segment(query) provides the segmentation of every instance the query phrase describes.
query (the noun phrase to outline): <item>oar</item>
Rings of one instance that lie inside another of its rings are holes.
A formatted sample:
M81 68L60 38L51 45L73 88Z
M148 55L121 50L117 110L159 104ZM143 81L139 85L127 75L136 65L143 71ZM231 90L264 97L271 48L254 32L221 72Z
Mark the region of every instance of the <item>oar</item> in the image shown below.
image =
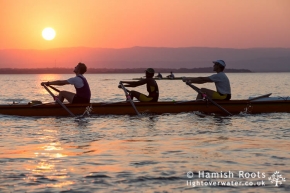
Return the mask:
M201 92L199 88L193 85L188 82L185 83L192 88L197 92L203 96L212 103L216 106L221 110L231 116L232 116L232 114L218 104L210 98L205 95L205 94Z
M59 92L61 91L56 88L50 85L48 86L57 92Z
M268 94L262 95L257 97L251 98L250 97L249 101L257 100L255 99L265 98L269 97L272 93L270 93Z
M43 85L44 87L54 99L57 103L63 107L70 115L74 117L75 116L62 102L49 90L45 84Z
M120 83L119 83L124 92L126 97L129 101L134 109L137 115L140 116L140 114L137 109L129 94L128 95L128 91L124 86L120 80Z

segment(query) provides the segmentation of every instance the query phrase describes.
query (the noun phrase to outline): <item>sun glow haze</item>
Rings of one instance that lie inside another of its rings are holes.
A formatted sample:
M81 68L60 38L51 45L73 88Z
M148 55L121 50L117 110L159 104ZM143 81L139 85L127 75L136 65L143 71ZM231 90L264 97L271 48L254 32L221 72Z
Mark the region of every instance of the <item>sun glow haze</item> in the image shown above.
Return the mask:
M42 32L42 37L46 40L53 40L56 34L54 29L49 27L45 28Z
M78 1L62 0L41 1L24 0L20 1L6 1L0 4L0 14L3 19L0 23L0 49L45 49L69 47L81 47L124 48L137 46L158 47L209 47L232 48L271 47L290 47L290 27L289 22L290 14L289 10L290 0L237 0L233 1L223 0L210 0L206 1L198 0L157 0L138 1L134 0L115 1L97 0ZM40 34L44 27L52 25L57 32L57 37L51 41L44 41Z

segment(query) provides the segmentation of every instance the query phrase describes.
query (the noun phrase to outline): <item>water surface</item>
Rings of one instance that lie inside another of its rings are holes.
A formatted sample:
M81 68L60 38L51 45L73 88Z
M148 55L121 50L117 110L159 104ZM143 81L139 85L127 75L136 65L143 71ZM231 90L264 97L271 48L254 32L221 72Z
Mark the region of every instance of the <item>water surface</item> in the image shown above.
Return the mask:
M156 192L289 192L290 164L289 140L290 134L290 113L277 113L252 115L242 114L231 117L208 116L202 117L192 113L132 116L92 116L80 120L69 117L23 117L0 115L0 192ZM270 93L274 96L290 96L289 81L290 73L252 73L250 74L228 74L232 84L233 99L243 99L254 96ZM56 79L66 79L73 75L0 75L1 86L0 102L6 104L14 102L26 103L32 100L40 100L44 102L52 102L50 95L40 86L40 82ZM115 102L124 100L124 92L117 88L119 81L143 76L142 74L89 74L87 77L92 89L92 102ZM197 94L181 81L163 81L158 81L160 92L160 100L165 101L176 100L193 100ZM256 186L234 185L200 186L192 187L198 181L207 184L211 182L227 182L252 183ZM211 174L216 173L227 174L234 173L233 178L199 178L202 172ZM267 179L277 170L285 180L277 187ZM211 74L176 74L176 76L206 76ZM256 177L243 178L239 176L240 172ZM201 86L214 89L213 84L205 84ZM63 89L73 91L72 86L64 86ZM144 86L136 89L143 92L147 89ZM264 180L265 186L257 186L260 182Z

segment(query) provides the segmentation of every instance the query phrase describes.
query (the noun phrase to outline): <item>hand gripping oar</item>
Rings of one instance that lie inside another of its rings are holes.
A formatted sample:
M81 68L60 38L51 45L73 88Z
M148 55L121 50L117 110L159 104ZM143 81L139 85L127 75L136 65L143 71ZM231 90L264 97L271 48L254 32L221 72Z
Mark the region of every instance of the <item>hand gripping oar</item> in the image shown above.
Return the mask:
M216 106L221 110L231 116L232 116L232 114L218 104L210 98L205 95L205 94L201 92L199 88L193 85L188 82L186 82L186 84L195 90L195 91L203 96L212 103Z
M47 87L45 84L43 85L44 87L54 99L57 103L63 107L70 115L74 117L75 116L62 102L55 96L54 95Z
M124 86L120 80L120 83L119 83L124 92L127 99L127 101L128 99L134 109L137 115L140 116L140 114L137 109L128 92L128 91Z

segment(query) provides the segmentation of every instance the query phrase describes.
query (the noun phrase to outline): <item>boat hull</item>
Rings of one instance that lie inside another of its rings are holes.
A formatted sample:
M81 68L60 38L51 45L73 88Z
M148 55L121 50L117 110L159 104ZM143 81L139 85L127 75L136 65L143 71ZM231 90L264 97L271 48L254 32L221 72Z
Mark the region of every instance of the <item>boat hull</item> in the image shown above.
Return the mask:
M156 114L173 113L189 112L196 111L202 112L208 114L212 113L224 115L224 112L210 102L200 101L194 101L190 102L150 102L146 103L136 102L135 105L137 109L140 113ZM263 113L286 112L290 113L290 101L260 101L238 100L232 100L230 101L216 101L217 103L228 111L233 114L246 113L252 114ZM0 105L0 114L8 115L29 116L69 116L68 112L61 107L60 105L56 104L45 104L34 106L23 104L12 104L10 105ZM80 104L64 104L72 113L76 115L80 115L85 112L87 107L91 106L92 110L90 114L103 115L135 115L136 113L129 102L122 102L118 103L102 103Z

